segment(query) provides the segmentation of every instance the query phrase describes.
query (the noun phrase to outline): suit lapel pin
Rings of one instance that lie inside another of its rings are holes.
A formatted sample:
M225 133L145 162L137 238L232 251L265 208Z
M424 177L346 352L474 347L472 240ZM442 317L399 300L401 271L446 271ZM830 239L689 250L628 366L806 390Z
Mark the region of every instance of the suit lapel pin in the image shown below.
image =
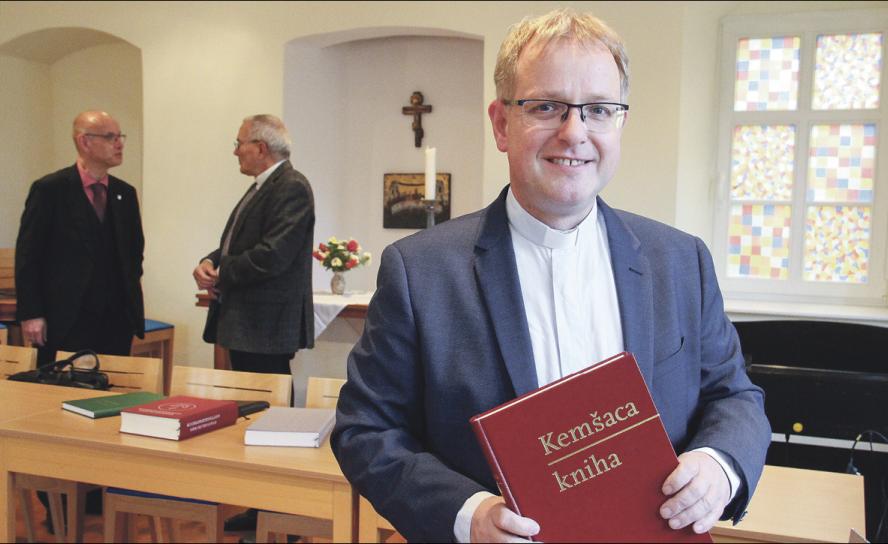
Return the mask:
M122 200L122 196L119 194L116 195L118 201Z

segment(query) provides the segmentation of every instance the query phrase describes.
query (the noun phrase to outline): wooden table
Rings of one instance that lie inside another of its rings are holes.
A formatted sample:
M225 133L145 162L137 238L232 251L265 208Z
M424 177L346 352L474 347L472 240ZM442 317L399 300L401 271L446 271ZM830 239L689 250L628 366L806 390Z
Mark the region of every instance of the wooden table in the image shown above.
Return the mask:
M719 523L710 531L715 542L848 542L849 531L852 527L863 533L865 529L865 519L863 477L844 474L765 465L763 475L748 509L748 514L739 525L733 527L730 521ZM391 525L362 497L359 504L359 542L380 542L380 530L392 530Z
M16 416L0 422L0 540L15 541L15 505L12 490L14 473L18 472L193 498L333 520L333 541L351 541L355 537L353 516L356 497L339 469L327 442L320 448L286 448L243 446L243 433L249 422L242 419L235 425L179 442L119 433L119 418L91 419L59 409L62 400L77 398L78 391L74 389L26 384L30 386L66 390L61 393L50 391L41 393L33 400L33 390L24 392L0 387L0 414L17 404L24 405Z
M720 522L712 530L713 539L717 542L848 542L850 528L854 528L861 532L865 531L864 482L862 477L845 474L766 465L754 496L748 507L748 514L740 524L731 527L731 522Z

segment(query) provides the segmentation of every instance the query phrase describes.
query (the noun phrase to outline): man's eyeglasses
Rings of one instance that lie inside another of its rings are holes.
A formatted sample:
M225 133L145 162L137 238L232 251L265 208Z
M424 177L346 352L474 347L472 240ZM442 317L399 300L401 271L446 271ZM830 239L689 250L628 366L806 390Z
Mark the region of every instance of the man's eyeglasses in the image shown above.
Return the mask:
M555 100L533 99L521 99L513 101L504 99L503 103L508 106L514 105L521 108L522 118L527 126L545 129L558 129L567 118L571 108L577 108L588 131L598 133L606 133L624 126L629 106L625 104L608 102L596 102L581 104L572 104Z
M239 141L241 140L237 140L233 141L234 149L236 152L240 147L246 143L260 143L262 140L255 139L244 142Z
M127 135L122 133L117 133L109 132L104 134L88 133L83 133L89 137L94 137L103 139L110 143L117 143L118 141L121 143L125 143Z

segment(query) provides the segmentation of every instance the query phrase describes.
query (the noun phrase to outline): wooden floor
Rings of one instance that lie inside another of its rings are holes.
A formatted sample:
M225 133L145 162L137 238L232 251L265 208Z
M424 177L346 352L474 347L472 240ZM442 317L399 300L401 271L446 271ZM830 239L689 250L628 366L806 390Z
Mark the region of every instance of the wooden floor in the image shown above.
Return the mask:
M102 515L86 515L84 526L84 543L100 543L104 542L103 530L104 524ZM50 534L44 526L45 510L42 504L37 500L36 495L32 493L32 510L37 518L35 536L38 542L56 542L54 535ZM181 522L181 535L185 542L205 542L206 533L202 524L194 522ZM26 531L21 506L17 503L16 514L16 542L27 542ZM144 543L150 543L151 541L147 517L139 516L137 537L135 542ZM225 519L244 510L244 508L235 506L225 506ZM223 542L228 543L237 543L242 535L232 533L225 535ZM407 542L397 533L386 541L391 544L398 544ZM315 538L312 542L328 542L327 540Z

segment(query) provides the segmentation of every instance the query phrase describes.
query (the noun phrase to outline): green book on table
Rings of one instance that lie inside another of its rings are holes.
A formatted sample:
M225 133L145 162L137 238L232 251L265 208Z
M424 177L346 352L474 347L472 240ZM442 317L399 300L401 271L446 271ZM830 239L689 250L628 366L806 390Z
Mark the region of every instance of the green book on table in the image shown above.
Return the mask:
M162 394L144 391L123 394L75 400L64 401L62 405L63 409L94 419L119 415L122 409L149 403L164 398Z

